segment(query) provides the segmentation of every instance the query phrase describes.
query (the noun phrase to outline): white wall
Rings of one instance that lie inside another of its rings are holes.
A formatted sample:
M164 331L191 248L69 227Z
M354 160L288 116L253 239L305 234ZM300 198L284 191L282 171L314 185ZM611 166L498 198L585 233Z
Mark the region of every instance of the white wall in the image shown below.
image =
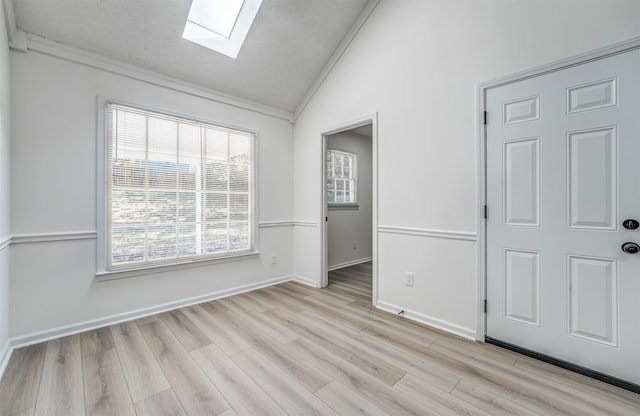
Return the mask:
M640 1L438 1L382 0L298 119L294 131L294 215L297 220L319 221L321 217L321 131L378 112L378 223L383 231L378 233L378 304L387 307L399 307L432 324L469 336L476 336L477 247L472 235L477 234L476 211L476 84L618 42L640 35ZM294 262L294 273L314 281L320 282L320 228L298 229L294 228L295 256L306 260ZM404 286L404 274L407 270L415 273L415 287ZM472 241L460 239L457 232L470 233Z
M372 257L372 139L361 135L351 133L347 131L328 136L327 141L328 148L352 153L357 155L357 201L359 206L359 210L332 210L328 212L328 265L330 269L345 265L353 264ZM354 240L357 244L354 250L353 246Z
M10 266L9 247L8 243L10 236L10 148L10 98L9 94L10 80L9 51L3 11L0 15L0 365L1 365L9 335L9 292L10 284L9 280Z
M11 205L12 209L11 224L16 243L11 248L11 337L19 337L66 326L78 328L92 320L100 320L124 313L249 285L258 285L271 279L292 276L292 126L288 121L159 86L120 75L37 52L11 52L12 88ZM40 240L48 233L61 234L96 230L96 179L97 95L251 129L258 131L259 199L259 222L289 221L289 224L267 224L259 230L261 258L102 282L96 281L96 238L65 241L26 243L21 237L33 235ZM278 254L278 265L271 265L271 254Z

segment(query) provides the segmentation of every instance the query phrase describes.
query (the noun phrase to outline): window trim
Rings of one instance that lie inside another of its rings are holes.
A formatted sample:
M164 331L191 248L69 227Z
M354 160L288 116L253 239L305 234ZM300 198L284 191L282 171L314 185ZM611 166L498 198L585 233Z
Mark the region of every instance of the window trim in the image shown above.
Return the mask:
M355 211L359 210L359 205L356 201L356 203L328 203L328 210L331 211Z
M255 129L233 125L227 123L205 119L157 108L104 97L97 96L97 166L96 190L97 214L97 247L96 258L97 262L96 277L100 281L151 274L202 266L258 258L260 254L259 245L259 203L258 199L259 193L259 132ZM253 172L251 173L253 182L252 201L249 206L250 230L253 237L253 247L247 250L203 257L191 257L152 264L136 265L109 270L107 266L108 247L107 216L107 197L108 187L106 169L107 142L106 131L106 107L109 103L120 105L173 117L244 131L254 135L253 152Z
M327 155L330 153L335 153L348 156L352 158L353 162L352 172L353 172L354 189L352 193L353 193L354 197L354 202L332 202L327 199L327 205L329 211L334 211L359 210L358 195L358 154L338 149L327 148ZM331 179L327 173L327 182ZM325 183L325 187L327 186ZM327 168L328 171L328 165Z

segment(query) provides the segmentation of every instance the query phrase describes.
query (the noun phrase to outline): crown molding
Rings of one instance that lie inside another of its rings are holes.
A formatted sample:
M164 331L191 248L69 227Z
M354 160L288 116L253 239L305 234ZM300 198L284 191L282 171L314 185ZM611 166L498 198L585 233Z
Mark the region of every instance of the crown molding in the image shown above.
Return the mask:
M210 101L227 105L260 114L284 120L293 123L293 114L290 112L248 101L197 85L141 68L62 44L27 32L25 50L36 52L125 77L149 84L183 93Z
M9 44L10 48L19 51L26 52L30 50L126 77L184 93L201 98L288 121L293 124L302 113L349 46L378 4L381 0L369 0L355 22L309 89L298 104L294 112L287 111L234 97L214 90L127 64L46 39L30 33L26 33L17 27L15 14L12 0L2 0Z

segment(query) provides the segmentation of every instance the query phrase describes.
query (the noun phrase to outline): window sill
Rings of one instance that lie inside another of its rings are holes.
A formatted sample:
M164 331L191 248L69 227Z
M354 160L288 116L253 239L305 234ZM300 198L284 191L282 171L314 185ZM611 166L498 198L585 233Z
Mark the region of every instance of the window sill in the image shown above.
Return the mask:
M97 281L106 281L118 279L166 272L191 268L232 262L259 258L261 252L257 251L249 251L212 258L188 260L179 262L153 265L148 265L144 267L117 270L103 271L96 272Z
M359 204L355 203L331 203L329 204L328 205L328 210L331 211L342 211L355 210L359 210Z

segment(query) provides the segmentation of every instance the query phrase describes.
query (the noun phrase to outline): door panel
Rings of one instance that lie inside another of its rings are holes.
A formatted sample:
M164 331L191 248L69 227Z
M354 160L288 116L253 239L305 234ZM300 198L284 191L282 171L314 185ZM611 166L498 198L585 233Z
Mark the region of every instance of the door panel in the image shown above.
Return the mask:
M488 217L487 222L487 336L616 377L640 385L640 254L623 253L620 246L627 241L640 243L640 230L626 230L621 224L628 218L640 219L640 51L635 50L521 81L488 89L485 96L488 115L486 152Z
M618 326L617 307L618 294L617 289L617 259L605 259L574 256L569 256L569 334L577 337L613 346L618 346L617 331Z
M504 204L503 211L505 215L504 221L506 225L539 226L539 137L506 141L503 148L504 168Z
M582 111L590 110L617 105L617 91L616 78L613 79L600 81L580 86L572 87L568 89L568 113L574 113Z
M617 225L616 215L617 187L617 150L616 127L568 133L568 188L569 202L568 207L569 227L573 229L615 230Z
M540 253L536 252L510 249L504 249L504 255L505 299L505 318L537 326L539 326L540 294Z
M536 97L524 98L509 102L504 103L503 106L504 124L507 125L517 123L530 121L539 119L539 96L534 96Z

